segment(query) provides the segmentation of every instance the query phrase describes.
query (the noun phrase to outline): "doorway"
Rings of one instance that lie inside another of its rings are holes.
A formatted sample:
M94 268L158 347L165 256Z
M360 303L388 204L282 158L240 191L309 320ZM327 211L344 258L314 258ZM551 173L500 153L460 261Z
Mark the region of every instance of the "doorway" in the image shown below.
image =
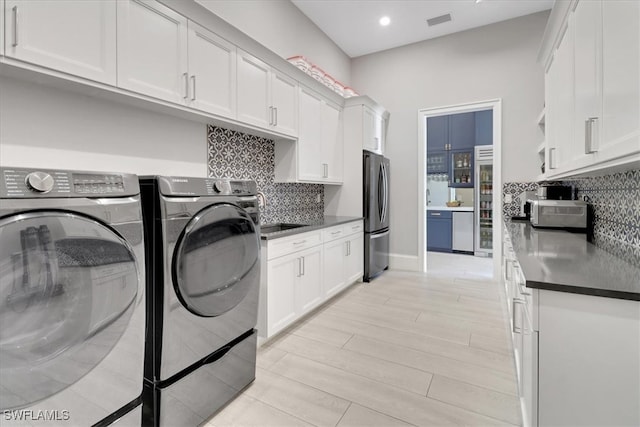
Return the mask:
M486 110L490 110L492 114L492 139L491 144L493 148L492 160L493 166L492 187L496 190L492 192L491 201L494 227L491 245L493 249L493 272L494 278L499 277L500 272L501 248L502 200L501 181L501 148L502 144L501 129L501 99L492 100L418 110L419 140L418 170L419 174L418 191L418 250L419 264L424 273L427 269L427 209L429 197L427 193L427 178L428 170L433 164L427 164L428 119L444 116L478 112ZM448 198L455 197L454 192L449 192ZM466 177L460 177L461 181L465 179L470 179ZM453 177L455 186L457 177ZM433 129L429 133L433 134Z

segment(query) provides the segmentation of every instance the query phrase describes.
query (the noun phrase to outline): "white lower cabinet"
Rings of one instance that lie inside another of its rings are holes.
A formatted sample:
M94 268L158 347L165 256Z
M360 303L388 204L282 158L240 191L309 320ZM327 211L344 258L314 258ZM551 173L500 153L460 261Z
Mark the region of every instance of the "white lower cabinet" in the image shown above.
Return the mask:
M267 298L268 304L267 313L269 321L267 325L267 334L270 336L278 332L291 323L301 315L312 309L322 301L322 284L321 277L322 255L322 245L316 247L285 256L269 261L267 267L267 275L269 282L272 286L267 287Z
M262 265L260 302L258 328L261 340L270 338L348 286L362 278L364 242L363 235L363 224L361 220L341 225L278 239L263 241L261 261Z
M635 426L640 425L640 330L640 302L613 298L529 288L524 285L526 281L507 236L504 241L505 255L503 266L506 293L510 316L511 330L521 406L523 426L589 426L598 425Z

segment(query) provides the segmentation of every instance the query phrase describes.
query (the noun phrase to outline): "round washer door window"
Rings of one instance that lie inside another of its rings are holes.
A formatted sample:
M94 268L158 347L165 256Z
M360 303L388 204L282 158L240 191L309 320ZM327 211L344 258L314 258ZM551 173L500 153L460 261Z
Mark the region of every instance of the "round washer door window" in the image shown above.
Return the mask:
M99 222L77 214L57 211L41 211L14 215L0 219L0 365L0 411L23 408L54 395L71 385L90 372L116 345L128 325L134 309L139 287L139 273L132 247L114 231Z
M221 203L205 208L190 220L176 246L173 262L174 289L182 303L192 312L201 316L210 317L222 315L239 304L253 287L258 286L259 274L259 257L260 247L259 234L253 221L247 212L233 204Z

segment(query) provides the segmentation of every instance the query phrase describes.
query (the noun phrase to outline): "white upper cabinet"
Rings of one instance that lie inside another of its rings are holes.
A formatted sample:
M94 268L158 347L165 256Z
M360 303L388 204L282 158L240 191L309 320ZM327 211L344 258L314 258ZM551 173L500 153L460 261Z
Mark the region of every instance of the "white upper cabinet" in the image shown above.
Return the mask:
M284 134L293 136L297 135L298 103L298 85L296 81L289 77L272 69L271 78L271 103L272 125L273 129Z
M342 183L343 177L343 164L342 109L338 106L333 104L314 91L301 86L299 90L299 128L296 154L291 153L296 149L295 144L276 144L276 181L293 181L336 184ZM297 160L296 168L289 166ZM291 175L297 169L296 177Z
M316 93L305 88L301 87L299 95L299 134L297 151L298 153L298 179L302 181L317 182L324 180L325 170L325 166L322 157L322 126L320 118L323 110L322 105L322 98Z
M272 116L270 108L270 67L263 62L242 50L238 50L237 61L237 88L238 110L238 120L255 125L260 127L267 128L271 125L272 120Z
M640 1L602 1L602 127L600 133L600 142L596 154L598 161L605 161L634 153L640 154Z
M237 76L238 120L264 128L280 132L287 135L297 136L297 82L283 74L278 72L265 63L244 51L238 50L237 61Z
M388 112L383 107L367 96L349 97L345 102L345 122L344 131L351 143L358 143L362 149L383 155L385 150Z
M187 57L187 19L168 8L154 1L128 0L118 2L118 87L176 103L186 103L189 98L189 79Z
M336 105L325 101L322 103L321 120L321 130L322 140L324 171L324 177L328 182L341 183L343 180L344 155L341 120L341 115L342 109Z
M236 112L236 92L235 88L236 70L236 47L232 44L192 21L188 21L188 60L190 99L191 104L194 108L230 118L235 118Z
M94 1L49 1L27 0L7 0L4 4L5 56L84 78L112 85L116 84L116 0Z
M380 154L384 154L384 140L386 121L382 116L383 115L377 113L367 106L363 106L363 142L363 149Z
M550 35L557 38L556 46L547 62L545 97L546 104L547 158L545 178L558 178L600 170L632 168L640 162L640 2L615 0L580 0L572 3L560 28L560 33ZM557 3L556 7L567 7L567 3Z

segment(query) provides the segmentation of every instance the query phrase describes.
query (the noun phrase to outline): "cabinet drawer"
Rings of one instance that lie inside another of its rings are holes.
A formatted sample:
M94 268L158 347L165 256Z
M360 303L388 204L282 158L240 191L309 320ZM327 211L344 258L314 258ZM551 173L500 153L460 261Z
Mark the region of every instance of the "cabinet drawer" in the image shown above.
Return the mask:
M271 259L292 253L318 245L322 243L322 234L319 229L318 231L303 233L285 238L274 240L273 242L269 242L267 246L267 259Z
M343 225L331 227L322 230L323 238L323 242L329 242L340 238L346 235L345 233L345 229Z
M438 211L430 210L428 211L427 212L427 217L430 218L451 219L452 217L452 212L450 211Z
M345 236L348 235L355 234L361 232L363 232L364 228L363 223L362 221L358 221L356 222L352 222L347 224L343 226L343 232Z

